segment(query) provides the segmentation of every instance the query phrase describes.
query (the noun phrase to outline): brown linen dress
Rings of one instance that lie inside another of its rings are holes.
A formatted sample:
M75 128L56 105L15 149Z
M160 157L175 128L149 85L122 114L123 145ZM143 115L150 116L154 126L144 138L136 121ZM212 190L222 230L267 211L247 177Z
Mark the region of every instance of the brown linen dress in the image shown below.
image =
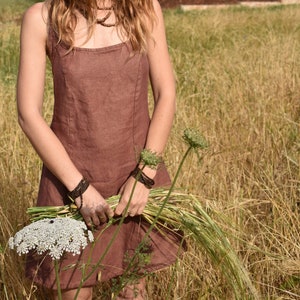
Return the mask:
M100 193L105 198L115 195L137 164L139 153L144 147L150 122L148 107L148 86L149 68L147 55L133 52L128 42L101 48L82 48L76 47L70 53L64 43L58 43L54 31L50 28L47 43L47 53L52 65L55 101L53 118L51 128L60 140L74 163L80 171ZM79 255L66 254L60 264L61 289L70 289L79 287L83 272L87 275L93 266L101 259L101 263L84 283L84 286L93 286L98 280L105 281L121 275L128 266L129 257L133 255L149 226L141 217L127 217L122 225L109 251L103 255L118 225L114 225L105 230L99 230L94 234L96 242L90 245ZM177 233L171 231L163 235L156 231L152 231L143 252L150 255L150 262L135 261L135 269L138 264L138 272L145 274L168 266L175 261L178 253L180 238ZM37 205L44 206L65 204L67 190L47 168L43 166ZM55 274L52 259L48 256L42 257L32 254L27 257L26 275L37 283L49 288L56 289ZM171 181L163 163L159 168L155 178L156 186L168 186Z

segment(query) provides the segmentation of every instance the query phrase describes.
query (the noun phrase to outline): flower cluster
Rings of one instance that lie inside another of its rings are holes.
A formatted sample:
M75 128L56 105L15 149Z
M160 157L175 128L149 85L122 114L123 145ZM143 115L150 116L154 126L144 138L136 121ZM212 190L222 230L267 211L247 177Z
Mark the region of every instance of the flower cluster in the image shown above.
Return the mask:
M81 250L87 246L88 242L92 242L94 239L92 232L88 230L84 222L65 217L67 218L44 219L30 224L19 231L15 235L9 239L9 247L16 250L19 255L28 253L31 250L35 250L39 255L44 253L50 255L54 259L60 259L65 251L74 255L79 254Z
M189 128L188 128L184 130L183 138L186 143L191 147L196 149L197 148L204 149L208 147L208 144L204 137L195 129Z
M156 153L148 149L143 149L140 154L141 160L144 164L145 165L151 168L155 168L162 162L162 158Z

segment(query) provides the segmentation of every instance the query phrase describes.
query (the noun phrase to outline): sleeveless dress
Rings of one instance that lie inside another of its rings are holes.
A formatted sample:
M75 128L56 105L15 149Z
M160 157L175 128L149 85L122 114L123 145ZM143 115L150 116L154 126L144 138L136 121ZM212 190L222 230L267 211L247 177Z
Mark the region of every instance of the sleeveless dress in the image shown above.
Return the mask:
M130 43L126 42L102 48L83 48L75 47L70 53L63 43L58 43L54 32L50 27L47 42L47 53L52 66L55 102L51 128L62 143L75 165L104 198L117 194L120 188L137 164L140 152L144 147L150 122L148 107L148 90L149 68L147 54L133 53ZM84 268L86 275L101 257L101 262L89 278L85 281L83 286L93 286L98 281L106 281L119 276L128 268L128 260L135 252L149 226L140 216L126 218L108 252L103 255L119 225L113 225L104 231L100 229L94 233L96 242L91 244L79 255L65 254L60 263L60 280L62 289L73 289L79 286ZM142 252L149 257L143 261L135 261L134 270L142 275L168 266L176 260L181 239L177 232L169 231L163 234L153 229ZM66 205L66 187L44 166L42 171L37 206ZM27 277L39 284L52 289L56 289L55 273L53 263L49 256L42 257L32 254L27 256L26 271ZM170 178L163 163L158 169L155 179L155 186L170 186Z

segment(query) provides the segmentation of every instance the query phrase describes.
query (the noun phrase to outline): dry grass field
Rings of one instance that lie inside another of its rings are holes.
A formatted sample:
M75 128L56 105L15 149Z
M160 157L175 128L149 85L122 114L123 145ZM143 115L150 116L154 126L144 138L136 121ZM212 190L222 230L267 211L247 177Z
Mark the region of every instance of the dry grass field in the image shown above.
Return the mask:
M232 7L220 10L182 12L177 9L165 11L165 16L169 46L177 81L177 112L172 133L165 156L168 167L173 176L186 147L180 138L185 127L198 128L209 142L209 149L203 153L203 161L199 163L196 155L190 156L183 168L177 185L186 191L197 195L206 211L224 231L248 272L261 300L300 299L300 218L299 213L300 185L300 5L269 8L250 8ZM18 60L18 41L21 12L30 5L30 1L0 0L0 208L0 299L49 299L46 292L38 289L24 278L23 272L24 258L7 248L7 239L28 222L27 208L35 205L41 166L40 161L18 126L15 99L15 89ZM149 277L147 286L149 299L160 300L170 299L197 300L201 299L230 300L235 298L218 265L213 264L203 250L191 242L188 251L177 265ZM48 70L44 112L46 119L50 122L53 97L50 70ZM95 299L101 299L106 287L98 285L95 289ZM172 296L165 295L171 286ZM249 293L243 299L254 299Z

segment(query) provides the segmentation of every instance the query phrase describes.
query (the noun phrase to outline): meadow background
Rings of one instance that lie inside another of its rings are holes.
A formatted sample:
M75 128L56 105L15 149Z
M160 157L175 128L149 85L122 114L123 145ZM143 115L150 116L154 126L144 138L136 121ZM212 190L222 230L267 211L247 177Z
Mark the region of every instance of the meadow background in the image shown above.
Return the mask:
M300 219L299 215L300 193L300 5L253 9L236 7L218 10L183 12L178 9L165 10L165 18L169 45L177 82L177 113L172 133L165 156L166 161L173 176L186 147L180 138L185 127L197 127L209 142L210 146L203 154L203 159L200 164L195 155L190 157L184 166L177 186L198 196L206 210L226 233L234 248L247 269L261 299L300 299ZM24 279L23 269L24 259L8 249L6 240L27 223L26 208L35 204L41 165L40 161L18 126L15 99L15 89L18 63L20 22L22 13L32 2L28 0L0 0L0 223L0 299L49 299L46 291L41 291ZM189 300L198 299L234 299L232 292L219 268L211 262L203 251L191 243L188 251L177 266L153 275L148 280L149 299L164 300L168 298ZM47 70L44 113L50 123L53 100L50 70ZM108 288L100 284L95 289L95 299L105 299L101 295ZM165 294L169 287L172 292L170 297ZM244 299L252 299L250 294Z

